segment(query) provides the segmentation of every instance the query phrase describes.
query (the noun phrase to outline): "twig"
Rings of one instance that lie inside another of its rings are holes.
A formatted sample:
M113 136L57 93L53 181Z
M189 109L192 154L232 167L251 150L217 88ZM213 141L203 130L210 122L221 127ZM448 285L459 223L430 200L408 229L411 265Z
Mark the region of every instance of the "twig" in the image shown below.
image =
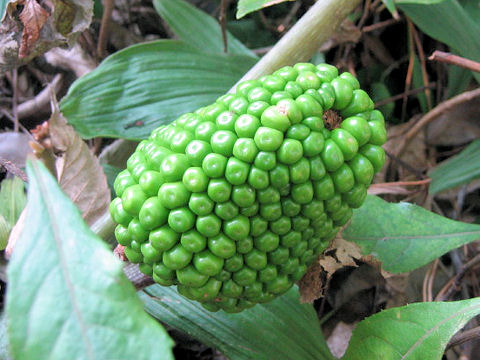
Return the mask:
M6 110L2 108L0 108L0 113L1 113L9 120L14 124L15 122L14 117ZM31 138L33 139L32 135L31 134L28 129L23 126L20 122L18 122L19 128L26 134Z
M466 263L460 268L455 276L450 279L444 287L440 290L435 299L435 301L443 301L447 299L457 290L460 285L460 283L463 278L468 271L480 263L480 254L478 254Z
M49 84L39 93L32 99L28 100L24 102L18 106L18 118L22 119L34 116L34 115L45 112L45 108L49 108L50 98L52 90L56 95L61 88L63 80L63 74L57 74Z
M461 345L462 344L468 341L473 340L480 338L480 327L476 327L462 332L456 335L451 339L446 348L446 350L447 350L455 346Z
M466 102L470 101L475 98L480 97L480 88L465 92L439 104L429 112L426 114L413 126L407 132L403 138L403 140L397 147L395 154L397 157L402 154L406 146L414 137L421 129L447 111L454 107Z
M384 105L404 98L405 94L407 96L415 95L422 92L426 89L432 89L436 88L436 83L432 83L427 86L423 86L418 88L412 89L409 90L404 93L395 95L389 98L381 100L376 103L375 104L376 108Z
M429 83L428 74L426 68L426 63L425 56L420 38L417 31L416 31L415 27L411 21L408 21L409 25L411 25L411 30L416 49L417 49L421 66L422 73L422 77L425 88L425 95L426 97L428 110L431 110L432 106L431 99L431 93L429 87Z
M290 24L292 19L301 7L301 2L296 1L294 4L287 15L286 15L281 24L277 27L277 31L281 33L288 29L289 25Z
M226 13L229 1L230 0L221 0L221 6L219 16L219 21L221 28L222 36L224 47L224 52L227 53L228 51L228 43L226 27Z
M431 182L431 178L427 178L427 179L415 181L405 181L389 182L372 184L370 187L381 186L412 186L427 185Z
M109 24L110 20L114 7L114 0L103 0L104 9L102 17L98 41L97 46L97 58L104 58L106 55L106 48L109 30Z
M27 181L27 177L25 173L16 165L10 161L3 158L0 158L0 168L2 167L6 169L6 171L20 178L24 181L26 182Z
M409 25L408 28L408 36L409 58L409 62L406 76L405 81L405 87L403 99L402 104L401 119L404 120L406 114L406 110L408 97L406 94L410 89L412 81L415 56L413 41L413 37L410 25L411 21L407 19Z
M366 33L381 29L401 22L399 21L401 20L392 18L393 19L390 19L372 24L372 25L365 26L360 30L364 33Z
M468 59L446 52L437 50L427 59L433 61L437 61L449 64L454 65L476 72L480 72L480 63L472 60Z

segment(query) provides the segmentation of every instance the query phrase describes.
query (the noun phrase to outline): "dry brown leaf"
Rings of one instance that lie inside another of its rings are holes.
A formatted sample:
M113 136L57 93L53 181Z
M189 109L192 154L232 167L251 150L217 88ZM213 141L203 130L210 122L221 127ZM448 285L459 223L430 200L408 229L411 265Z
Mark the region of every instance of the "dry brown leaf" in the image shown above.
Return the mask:
M447 111L427 125L427 140L429 144L434 145L453 146L466 144L480 137L480 124L478 120L480 116L480 98L475 98L470 101L465 102Z
M106 177L97 158L92 153L84 141L79 137L71 126L67 124L63 116L56 109L49 121L49 128L51 140L55 153L59 156L56 161L56 167L58 180L61 187L64 191L80 209L86 222L90 225L94 223L99 217L107 211L110 200L110 191L108 187Z
M20 45L19 54L20 60L28 56L35 45L40 36L40 33L46 22L50 14L35 0L25 0L19 3L24 6L22 11L19 16L23 26L22 40Z
M319 259L319 260L310 267L305 275L299 282L300 296L301 302L308 303L313 303L313 301L323 296L324 290L324 285L331 276L338 270L346 266L357 266L355 259L360 260L362 257L360 249L356 244L344 240L339 234L334 240L330 246Z
M93 13L93 0L46 0L41 3L49 8L48 12L34 0L12 0L7 4L5 13L0 25L0 73L19 66L55 47L69 45L75 42L78 36L89 27Z
M339 236L337 236L334 241L333 245L336 250L335 255L339 262L344 266L357 266L355 260L361 260L362 256L360 247L356 244L352 242L345 240Z
M317 299L323 296L324 292L325 277L325 273L319 263L313 263L309 268L307 272L302 279L298 283L300 294L300 303L313 303Z

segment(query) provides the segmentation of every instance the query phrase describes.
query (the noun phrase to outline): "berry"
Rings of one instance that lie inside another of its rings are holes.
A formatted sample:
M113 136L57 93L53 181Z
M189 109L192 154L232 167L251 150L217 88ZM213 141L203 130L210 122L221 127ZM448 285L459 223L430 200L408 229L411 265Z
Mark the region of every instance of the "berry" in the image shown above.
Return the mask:
M119 243L125 247L125 255L131 262L138 263L141 271L163 286L176 285L179 293L188 298L202 303L207 310L234 313L271 300L287 291L293 284L301 279L317 256L327 248L340 227L349 222L353 209L362 206L375 173L380 171L385 161L385 153L381 146L386 140L385 120L354 76L348 73L339 74L333 65L300 63L292 67L286 66L269 75L240 83L235 93L222 96L214 103L195 112L183 115L169 125L164 125L153 131L149 139L142 141L127 162L127 168L118 175L113 187L117 196L110 205L110 212L117 225L115 235Z

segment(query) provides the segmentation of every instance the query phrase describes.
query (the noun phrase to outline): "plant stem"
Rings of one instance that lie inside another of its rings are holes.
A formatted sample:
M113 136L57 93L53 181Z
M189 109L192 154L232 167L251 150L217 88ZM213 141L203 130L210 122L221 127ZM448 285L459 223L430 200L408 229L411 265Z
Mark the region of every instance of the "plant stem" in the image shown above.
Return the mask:
M292 65L297 62L307 61L314 55L322 43L326 41L335 33L337 28L346 17L349 14L361 3L361 0L322 0L316 2L308 11L255 66L248 72L244 76L240 81L256 79L262 76L273 72L283 66Z
M109 211L107 211L94 223L93 223L91 227L92 231L104 240L108 242L112 238L114 230L116 226L116 225L110 215Z

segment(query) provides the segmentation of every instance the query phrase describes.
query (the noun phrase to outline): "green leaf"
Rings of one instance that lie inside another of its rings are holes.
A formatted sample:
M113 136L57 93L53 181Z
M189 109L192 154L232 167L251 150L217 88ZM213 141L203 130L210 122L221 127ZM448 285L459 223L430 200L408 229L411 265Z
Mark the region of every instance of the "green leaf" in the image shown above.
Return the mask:
M16 244L8 269L9 284L8 288L6 310L11 353L15 359L29 360L60 359L174 359L171 352L172 342L163 328L145 313L132 285L123 274L121 262L116 259L109 248L88 228L74 204L63 194L55 180L40 161L26 163L29 183L27 214L28 224L23 230Z
M396 4L421 30L430 36L446 44L457 51L462 56L475 61L480 61L480 38L477 33L480 33L480 25L476 23L465 9L455 0L434 1L406 0L397 0ZM480 73L474 73L475 78L480 82Z
M472 72L467 69L452 65L448 65L448 81L447 94L447 98L450 98L459 94L465 91L472 80L473 77Z
M1 182L0 193L0 204L3 204L0 207L0 215L2 215L8 223L12 226L16 223L20 214L24 208L26 203L26 196L24 190L24 183L19 177L15 177L11 179L6 179Z
M98 68L74 82L60 104L61 111L82 137L91 138L99 136L124 138L137 140L148 137L151 131L161 125L169 123L181 115L211 103L230 89L235 83L255 62L254 58L234 55L204 53L178 41L162 40L133 46L108 57Z
M440 3L445 1L447 0L395 0L395 3L398 4L415 4L428 5Z
M190 335L205 344L217 348L227 357L231 360L253 359L257 360L288 359L316 360L333 359L324 340L318 321L316 313L312 305L299 303L299 293L297 287L292 288L289 292L267 304L259 304L252 308L237 314L228 314L222 311L214 313L205 310L199 303L186 299L177 293L176 288L168 288L155 285L147 288L140 296L144 302L147 311L161 321Z
M432 179L429 188L430 195L461 185L466 184L475 179L480 178L480 139L473 141L473 142L459 154L443 162L432 170L429 175Z
M208 52L220 53L224 53L224 46L220 23L209 15L183 0L155 0L154 3L155 8L160 15L168 24L180 40L200 50ZM254 58L258 57L231 34L227 31L227 36L228 52L233 54L246 55Z
M453 302L439 302L417 303L397 308L388 309L372 316L360 322L354 331L346 353L342 360L359 360L372 359L395 360L412 360L416 359L429 360L440 360L450 338L457 332L473 317L480 313L480 298Z
M383 262L382 267L387 271L394 273L408 272L424 265L453 249L464 244L477 240L480 236L480 225L458 222L433 213L413 204L405 203L389 203L376 196L368 196L366 201L362 207L354 211L351 223L342 234L345 239L356 243L361 247L363 253L373 255Z
M293 0L239 0L238 2L237 9L236 18L239 19L248 14L261 9L267 7L281 3L287 1L295 1Z

